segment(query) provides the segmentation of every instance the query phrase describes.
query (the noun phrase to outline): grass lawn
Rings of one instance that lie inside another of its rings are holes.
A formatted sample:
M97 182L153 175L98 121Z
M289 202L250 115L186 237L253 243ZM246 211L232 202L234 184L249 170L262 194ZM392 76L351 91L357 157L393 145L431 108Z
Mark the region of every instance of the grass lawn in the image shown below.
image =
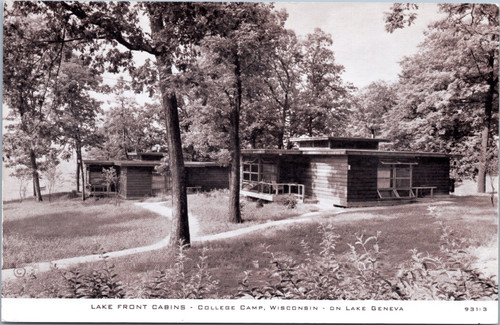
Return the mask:
M283 253L293 257L298 262L304 262L306 257L300 244L303 239L317 251L321 239L318 233L318 226L322 223L332 223L339 238L337 240L336 253L340 255L346 254L349 249L348 244L353 244L359 234L373 235L380 230L379 244L382 251L381 268L384 274L393 275L397 272L397 266L410 260L410 250L415 248L419 251L439 255L440 239L439 221L455 230L457 238L463 238L468 241L464 246L487 246L497 237L497 207L492 207L488 197L469 197L449 200L455 203L448 205L435 205L436 209L431 215L426 206L409 205L370 209L360 212L346 210L346 213L307 224L292 225L282 228L250 233L242 237L221 241L208 242L203 244L208 250L208 267L214 278L219 281L218 297L229 297L237 291L238 283L243 277L243 270L251 270L253 282L264 281L264 268L269 267L269 257L264 254L264 246L268 246L270 251ZM168 268L170 263L168 251L164 249L112 260L123 283L132 297L138 297L145 283L152 281L156 271ZM19 296L21 292L25 295L39 295L42 290L50 284L61 279L57 273L47 273L39 276L38 280L26 280L8 284L8 291L14 296ZM201 244L186 251L191 259L190 267L194 269L202 249ZM81 267L95 267L99 264L95 263Z
M318 211L317 206L312 204L298 204L294 209L289 209L279 202L265 203L261 206L256 201L248 200L243 201L241 211L243 222L240 224L228 223L228 213L229 195L228 191L213 191L188 195L188 207L190 214L196 216L200 227L198 235L204 235L220 233L271 221L286 219L301 215L308 212ZM168 201L165 204L170 207L172 202Z
M8 268L19 267L34 262L39 262L83 255L100 253L152 244L162 239L170 229L170 222L165 218L135 205L129 201L121 201L119 205L115 206L113 200L105 199L96 200L92 198L84 202L79 199L70 199L66 197L61 197L49 202L36 202L29 200L22 202L8 202L3 204L3 261L2 268Z

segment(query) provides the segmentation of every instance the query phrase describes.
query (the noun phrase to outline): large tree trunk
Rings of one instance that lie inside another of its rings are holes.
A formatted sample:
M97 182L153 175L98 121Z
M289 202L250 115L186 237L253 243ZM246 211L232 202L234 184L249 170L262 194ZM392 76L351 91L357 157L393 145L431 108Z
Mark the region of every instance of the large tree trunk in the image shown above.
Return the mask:
M229 188L230 192L229 213L229 221L235 223L241 223L242 221L240 207L240 151L239 124L239 118L241 106L242 95L241 69L238 54L235 54L235 67L236 87L237 95L232 109L230 115L230 139L231 161L231 171Z
M488 146L492 115L493 102L495 90L495 81L491 74L489 81L489 89L485 99L484 108L484 116L482 129L481 136L481 152L478 171L477 193L484 193L486 190L486 178L488 163Z
M37 201L39 201L39 202L43 200L42 198L39 180L38 166L37 165L35 151L32 149L30 149L30 161L31 165L32 173L34 188L34 193Z
M162 106L165 118L169 156L169 164L171 180L172 198L172 226L170 236L170 247L176 247L181 241L183 245L190 245L190 235L189 230L185 173L178 113L177 101L175 92L169 88L169 81L172 74L172 61L171 56L167 53L163 52L155 55L157 67L159 75L159 83L162 100ZM150 7L149 17L153 41L163 37L162 32L164 28L163 22L160 15Z
M165 117L165 122L167 131L167 135L169 158L169 165L171 181L172 195L172 227L170 237L170 246L177 246L181 241L183 245L190 245L190 236L188 218L187 200L185 176L184 162L182 148L176 94L168 88L167 77L172 74L171 61L164 54L157 56L157 62L160 78L160 88L162 96L162 104Z

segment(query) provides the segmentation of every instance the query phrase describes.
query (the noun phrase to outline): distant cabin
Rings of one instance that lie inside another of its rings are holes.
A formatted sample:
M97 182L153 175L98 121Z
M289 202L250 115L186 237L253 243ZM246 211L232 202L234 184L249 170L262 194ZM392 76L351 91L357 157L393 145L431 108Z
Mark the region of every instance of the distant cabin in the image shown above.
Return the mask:
M254 198L270 201L276 200L283 195L293 195L302 200L307 199L323 201L342 207L365 206L412 201L422 196L449 195L450 181L449 173L450 156L442 153L387 151L379 150L379 143L389 141L383 139L324 137L311 137L290 139L298 145L298 149L287 150L281 149L242 149L241 177L242 181L242 194Z
M164 157L164 153L154 152L142 152L138 153L130 153L127 160L84 160L87 187L89 195L103 195L107 194L107 190L102 168L114 168L117 172L119 181L117 185L110 188L110 192L126 199L138 199L159 194L168 192L171 188L171 180L169 170L163 176L155 170L155 167L161 164L160 160ZM209 190L229 187L229 168L213 162L195 162L185 161L185 174L188 191Z

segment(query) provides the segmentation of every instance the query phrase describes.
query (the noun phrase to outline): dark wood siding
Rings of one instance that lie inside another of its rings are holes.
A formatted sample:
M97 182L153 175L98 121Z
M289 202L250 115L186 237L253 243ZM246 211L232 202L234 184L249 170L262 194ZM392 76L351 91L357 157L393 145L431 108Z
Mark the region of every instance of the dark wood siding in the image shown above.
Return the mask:
M449 194L449 157L420 157L416 160L418 164L413 167L413 174L412 176L413 186L433 186L437 187L434 193L437 194Z
M207 166L205 167L186 167L187 185L189 187L200 186L204 190L227 188L229 187L229 167L211 166Z
M345 206L347 202L347 177L348 173L347 156L317 156L313 157L308 157L308 163L303 165L303 169L299 176L298 182L305 185L305 195L314 198L330 200L339 205Z
M277 183L298 183L302 184L303 179L303 175L309 164L308 160L303 157L299 156L295 156L289 157L283 156L285 157L276 158L278 166L278 172L279 174Z
M347 200L351 202L374 201L378 199L377 188L377 175L378 157L362 156L349 156L348 161L349 165L348 178L348 187Z
M152 177L152 195L166 194L171 188L171 177L170 172L166 172L163 174L158 173L154 171L153 170Z
M377 150L378 148L378 142L374 141L357 141L337 140L330 140L330 144L329 148L336 149L366 149Z
M126 191L126 198L139 198L152 195L152 167L141 167L127 166Z

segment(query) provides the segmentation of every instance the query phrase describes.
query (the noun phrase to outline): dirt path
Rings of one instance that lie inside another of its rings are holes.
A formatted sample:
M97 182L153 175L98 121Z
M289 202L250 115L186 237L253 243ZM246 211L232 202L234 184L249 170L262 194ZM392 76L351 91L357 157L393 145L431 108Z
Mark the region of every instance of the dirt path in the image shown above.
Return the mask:
M375 211L385 209L385 207L372 207L368 208L355 208L346 210L338 208L334 208L317 212L312 212L293 218L268 222L222 233L209 235L199 236L199 224L196 216L190 215L189 222L192 243L199 243L216 240L221 240L241 236L252 232L269 228L275 228L290 224L307 223L317 221L326 218L336 217L340 221L344 219L340 216L346 213ZM82 263L95 262L102 259L102 255L89 255L77 257L69 258L48 262L35 263L29 266L21 268L2 270L2 281L23 277L30 274L36 274L48 271L55 267L62 269ZM169 242L170 237L168 234L164 239L154 244L146 246L107 253L108 258L113 258L160 249L166 247ZM171 219L171 209L165 206L164 202L144 202L135 204L137 205ZM373 214L363 213L357 219L373 218ZM433 204L448 204L453 203L448 201L433 202ZM428 205L428 203L420 203L415 205Z

